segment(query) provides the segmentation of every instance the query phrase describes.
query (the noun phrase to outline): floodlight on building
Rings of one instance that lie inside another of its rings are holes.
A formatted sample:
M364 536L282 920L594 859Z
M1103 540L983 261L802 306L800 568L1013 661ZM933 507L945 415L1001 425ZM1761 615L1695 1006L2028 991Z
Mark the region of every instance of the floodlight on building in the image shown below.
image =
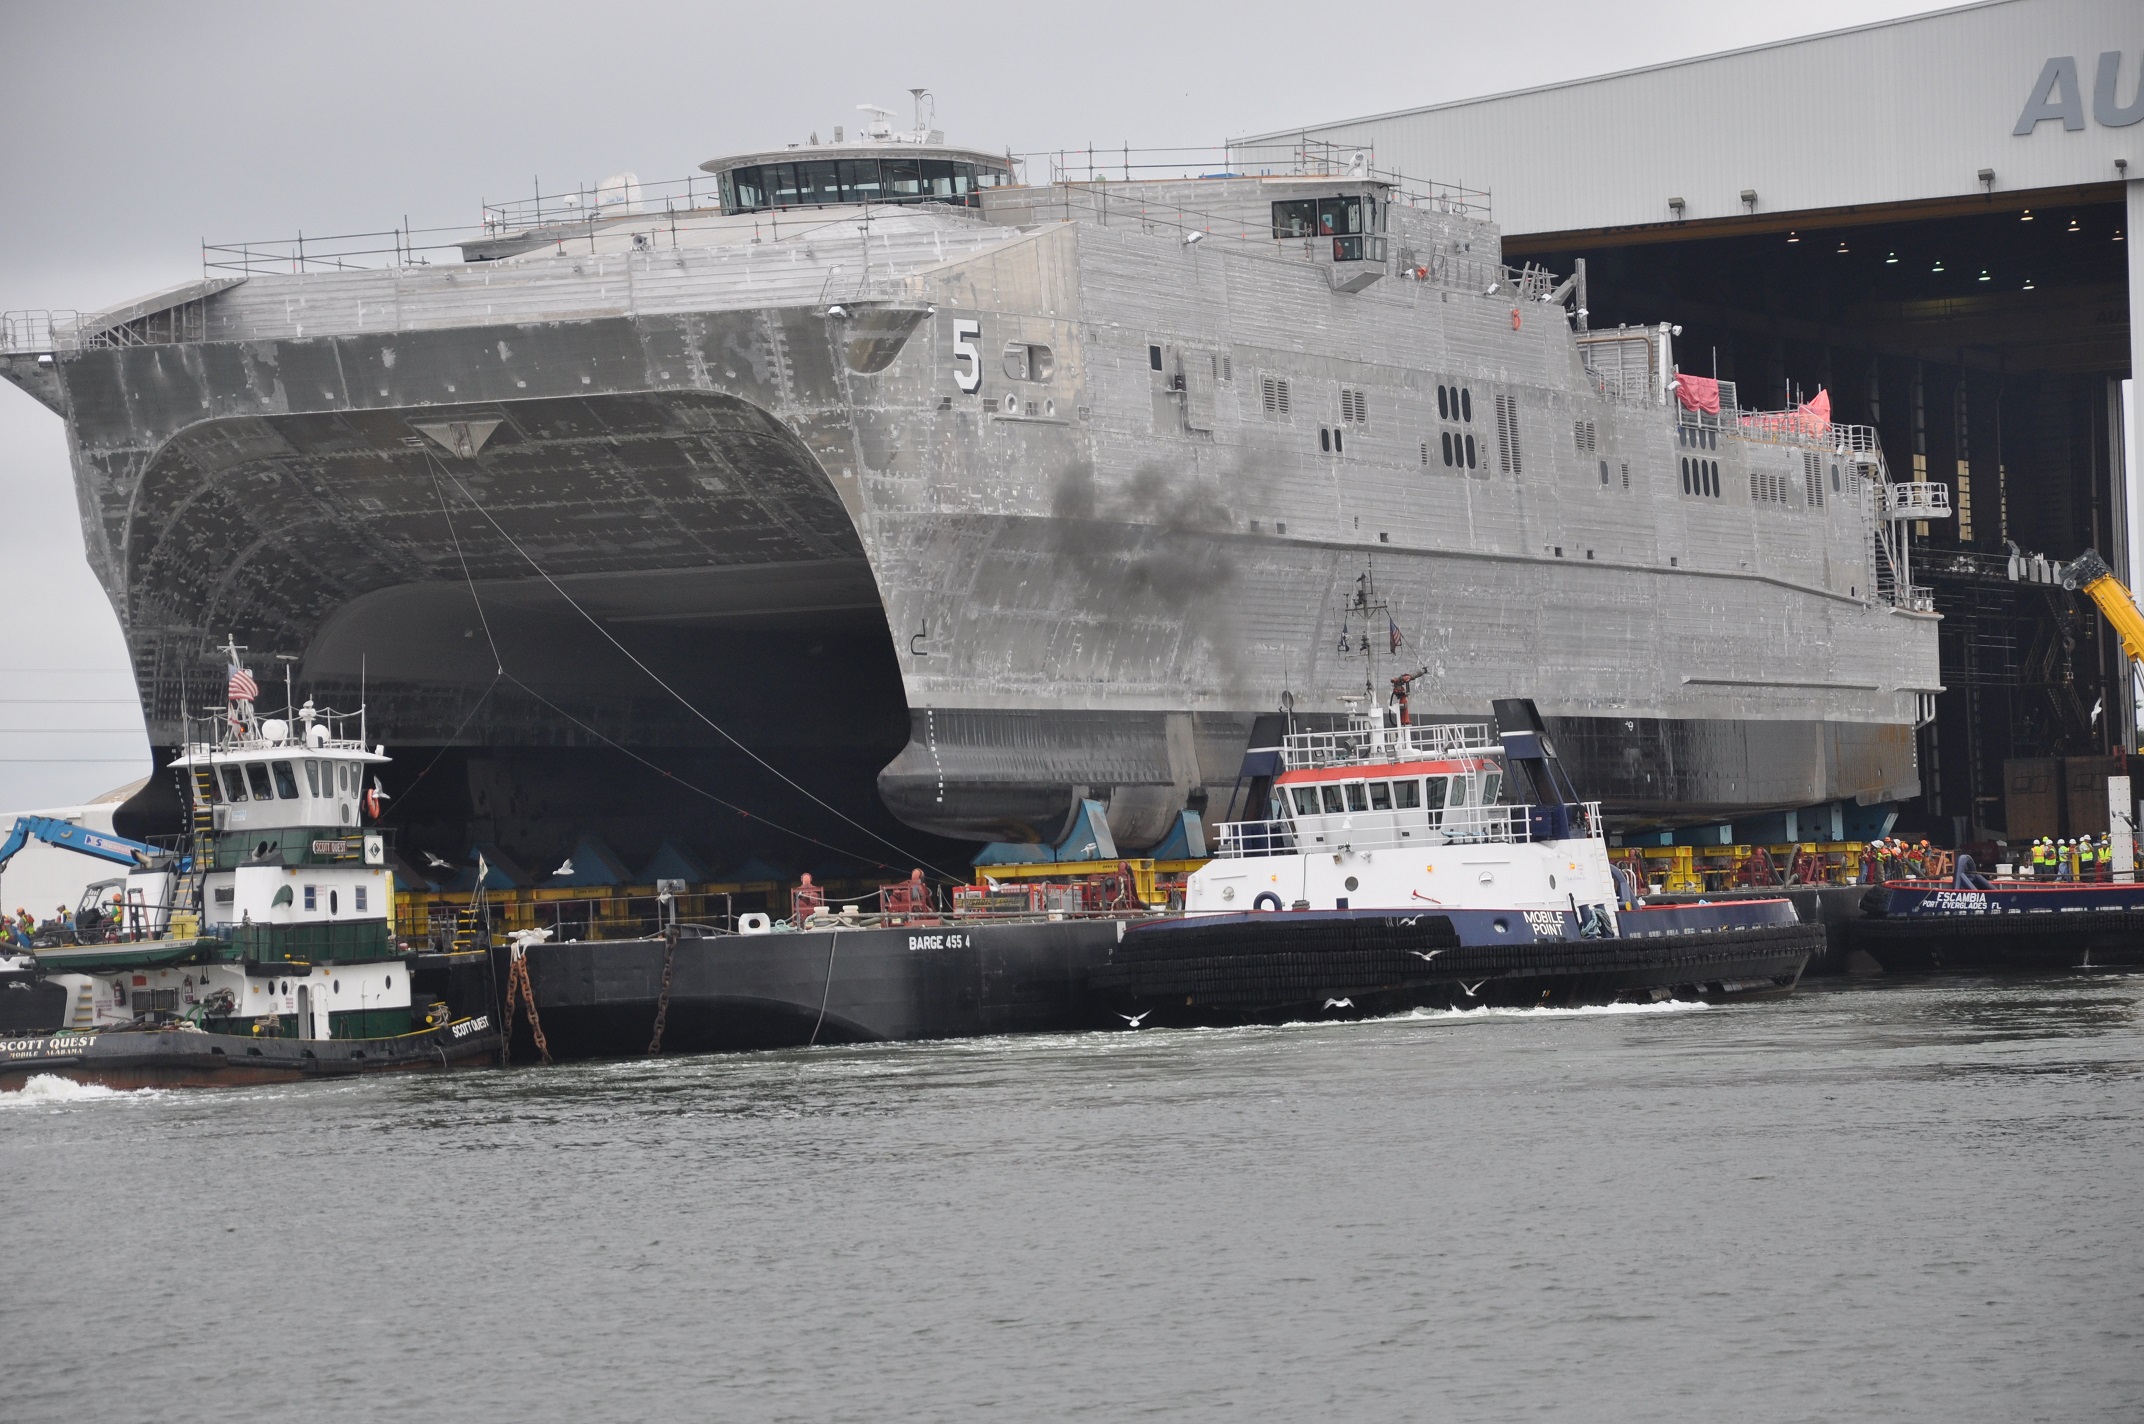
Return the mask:
M1740 200L1748 211L1753 212L1757 201L1757 192L1753 189L1745 189L1740 192Z
M2026 209L2021 213L2020 222L2030 222L2034 220L2031 209Z
M1977 179L1985 189L1992 190L1992 186L1995 176L1994 170L1990 168L1980 168L1977 173Z

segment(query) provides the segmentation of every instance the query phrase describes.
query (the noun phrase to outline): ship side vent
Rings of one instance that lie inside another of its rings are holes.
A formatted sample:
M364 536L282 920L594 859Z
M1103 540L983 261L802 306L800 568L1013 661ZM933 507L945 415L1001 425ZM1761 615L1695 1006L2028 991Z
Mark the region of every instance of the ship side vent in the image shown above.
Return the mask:
M1340 403L1342 425L1367 427L1367 393L1361 389L1342 386L1340 390Z
M1515 476L1522 474L1522 463L1518 417L1518 405L1515 395L1499 393L1493 397L1499 449L1499 472Z
M1290 413L1290 384L1287 378L1261 372L1260 379L1261 402L1264 415L1270 419L1286 419Z

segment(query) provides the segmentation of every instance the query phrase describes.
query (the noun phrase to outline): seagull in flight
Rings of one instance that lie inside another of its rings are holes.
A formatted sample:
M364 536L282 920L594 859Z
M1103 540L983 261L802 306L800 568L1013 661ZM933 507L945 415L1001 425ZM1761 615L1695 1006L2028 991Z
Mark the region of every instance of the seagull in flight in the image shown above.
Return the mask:
M1469 997L1477 997L1479 989L1489 981L1485 978L1470 987L1462 982L1460 986Z
M1118 1016L1124 1019L1129 1027L1133 1029L1139 1028L1144 1019L1149 1016L1152 1010L1143 1011L1136 1016L1119 1014Z
M574 867L570 856L553 873L554 877L571 876L574 872Z
M427 851L423 853L429 867L451 869L456 868L453 864L431 852Z
M1328 998L1324 1004L1324 1009L1343 1008L1353 1008L1352 1000L1348 998Z
M1431 962L1445 951L1441 950L1427 951L1409 951L1425 962Z

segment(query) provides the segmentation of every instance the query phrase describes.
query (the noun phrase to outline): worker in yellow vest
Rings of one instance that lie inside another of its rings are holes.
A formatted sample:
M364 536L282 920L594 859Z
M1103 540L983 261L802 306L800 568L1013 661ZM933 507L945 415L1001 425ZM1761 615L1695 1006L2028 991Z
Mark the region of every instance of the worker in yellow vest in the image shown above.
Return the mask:
M2054 859L2049 837L2042 836L2034 840L2031 850L2032 877L2037 881L2052 880L2054 872Z

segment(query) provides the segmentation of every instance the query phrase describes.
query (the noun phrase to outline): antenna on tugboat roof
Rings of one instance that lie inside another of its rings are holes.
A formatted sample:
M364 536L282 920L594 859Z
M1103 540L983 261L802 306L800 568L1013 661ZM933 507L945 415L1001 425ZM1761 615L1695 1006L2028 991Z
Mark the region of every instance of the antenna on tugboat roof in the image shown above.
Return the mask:
M299 655L283 654L273 654L276 660L285 662L286 702L286 721L291 720L294 712L294 694L292 688L292 665L299 660Z

